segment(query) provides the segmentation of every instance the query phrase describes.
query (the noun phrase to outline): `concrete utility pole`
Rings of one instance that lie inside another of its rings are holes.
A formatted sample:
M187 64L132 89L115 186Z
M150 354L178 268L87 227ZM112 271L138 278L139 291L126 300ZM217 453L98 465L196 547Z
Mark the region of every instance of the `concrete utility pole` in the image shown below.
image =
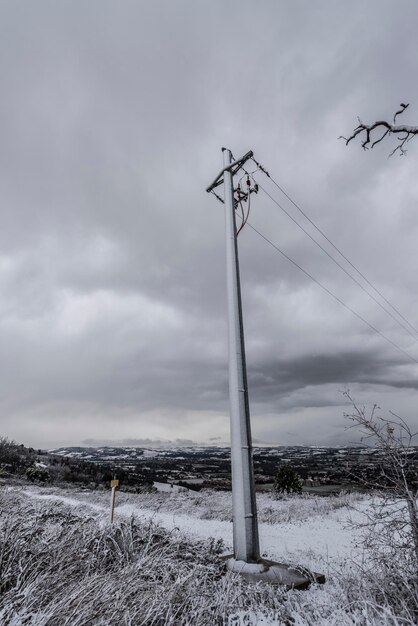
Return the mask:
M252 155L251 151L237 161L233 161L231 151L223 148L224 168L213 184L215 187L223 174L226 235L226 256L229 344L229 385L230 407L231 449L233 515L234 555L236 560L254 563L259 561L260 556L252 452L252 447L244 339L237 240L233 178L233 169L237 166L241 167Z
M286 565L260 558L259 542L253 466L251 432L242 311L235 211L235 204L233 180L234 176L253 155L252 150L237 160L233 160L230 150L223 148L224 167L211 185L207 188L207 192L214 192L216 196L225 206L228 313L229 347L229 379L232 481L234 558L230 558L228 562L229 569L242 575L249 580L285 585L290 588L307 588L311 581L324 582L325 578L320 574L304 571L302 572ZM224 199L220 198L213 190L224 182Z
M229 375L232 483L234 543L234 555L237 560L248 562L257 562L260 557L252 452L252 447L244 336L236 227L233 176L230 169L226 169L224 173L224 189L226 240L226 249L229 343ZM233 162L230 150L223 149L224 166L229 168Z

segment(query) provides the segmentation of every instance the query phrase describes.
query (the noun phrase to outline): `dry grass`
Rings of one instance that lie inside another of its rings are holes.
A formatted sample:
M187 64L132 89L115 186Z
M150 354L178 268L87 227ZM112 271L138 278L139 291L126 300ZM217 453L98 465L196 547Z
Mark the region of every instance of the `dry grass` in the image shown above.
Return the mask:
M343 626L414 626L406 610L396 617L384 599L379 603L368 591L367 584L362 588L336 576L322 587L313 587L307 592L287 592L270 586L248 585L238 576L226 572L221 557L222 545L213 541L191 542L177 533L170 533L153 524L141 524L133 518L110 527L81 511L55 502L34 502L15 490L0 492L0 505L3 512L0 525L0 623L5 626L108 626L175 625L212 626L220 625Z

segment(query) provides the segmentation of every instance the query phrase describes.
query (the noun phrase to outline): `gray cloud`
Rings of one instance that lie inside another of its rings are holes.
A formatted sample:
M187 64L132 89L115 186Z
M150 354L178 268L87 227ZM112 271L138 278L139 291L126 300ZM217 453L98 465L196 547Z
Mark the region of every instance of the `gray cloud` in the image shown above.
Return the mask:
M108 447L113 446L140 447L159 447L170 446L189 447L196 446L198 442L188 439L162 440L158 439L142 438L128 438L120 440L109 440L107 439L103 440L91 438L82 441L83 446L91 447L106 446Z
M335 383L342 389L349 387L352 382L367 384L396 386L416 389L416 383L410 379L406 380L400 380L396 373L396 364L385 361L379 362L378 356L368 353L359 352L330 354L308 355L282 361L266 361L258 368L253 368L251 378L254 400L261 402L273 402L281 396L306 387L312 387ZM311 403L315 406L315 402Z
M408 0L401 11L387 0L367 3L324 2L280 3L269 0L256 8L250 2L194 3L189 0L148 4L134 1L40 2L3 2L0 11L0 196L1 218L0 241L0 418L4 434L34 445L71 444L86 440L207 440L228 435L228 415L223 207L204 191L221 166L220 146L229 145L237 155L250 149L348 257L416 324L417 149L413 142L407 159L387 159L387 144L365 154L357 144L347 148L337 137L350 131L359 115L365 120L391 116L400 101L411 102L404 122L418 122L418 88L412 79L418 44L413 29L418 8ZM294 442L303 431L303 441L344 441L340 387L348 384L366 402L382 402L414 421L416 366L350 314L247 228L239 240L250 387L256 439ZM324 284L401 347L418 359L416 344L310 242L261 192L253 201L251 222ZM263 183L296 218L301 216L267 179Z

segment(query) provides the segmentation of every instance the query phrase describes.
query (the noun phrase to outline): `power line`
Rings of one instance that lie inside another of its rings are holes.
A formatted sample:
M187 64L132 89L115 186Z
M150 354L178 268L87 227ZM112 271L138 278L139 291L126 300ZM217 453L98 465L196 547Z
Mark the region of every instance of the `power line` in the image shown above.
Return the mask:
M359 287L388 315L403 329L417 341L417 337L400 321L371 293L342 265L299 223L264 187L258 182L258 187L297 225L321 250L325 254Z
M383 338L387 342L410 359L412 361L418 365L418 361L415 358L389 338L370 323L335 294L290 257L268 238L247 221L247 225L265 241L303 273L336 301L360 320L372 330Z
M398 316L402 318L415 333L418 333L418 329L412 324L409 321L372 283L347 257L329 238L301 208L283 188L278 182L274 180L268 172L253 158L252 159L258 168L258 169L264 173L295 207L340 255L358 274L391 308L392 310L396 312Z
M385 335L330 290L317 279L284 252L267 237L259 231L246 220L246 224L257 234L310 279L342 306L356 317L393 347L403 354L410 360L418 365L418 360ZM266 190L259 185L259 186L309 237L346 273L371 297L375 298L350 274L295 220ZM255 161L258 169L262 171L270 178L270 176L262 166ZM323 234L317 226L306 216L320 233ZM392 316L379 302L377 302L388 314ZM345 258L343 254L330 242L337 251ZM404 327L395 317L394 319L400 324L403 329ZM358 271L354 265L349 262L357 272ZM218 196L215 196L222 202L224 201ZM377 293L380 293L372 286ZM252 171L251 178L254 173ZM303 214L303 210L299 209ZM322 235L329 241L327 237ZM410 324L413 329L414 327Z

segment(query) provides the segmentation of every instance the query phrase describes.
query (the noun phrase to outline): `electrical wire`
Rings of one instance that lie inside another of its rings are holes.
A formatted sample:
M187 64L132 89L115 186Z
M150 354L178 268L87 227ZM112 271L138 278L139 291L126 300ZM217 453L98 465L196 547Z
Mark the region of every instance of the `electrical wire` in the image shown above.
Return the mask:
M404 330L416 340L417 340L416 334L412 333L411 330L400 321L371 293L340 263L336 260L334 256L327 251L297 220L259 183L258 182L259 189L263 191L296 225L299 228L313 241L330 260L334 263L359 287L388 315Z
M413 331L418 334L418 330L372 283L347 257L329 238L301 208L283 188L254 158L252 158L258 170L265 174L267 178L269 178L276 187L309 222L340 255L358 274L390 307L398 316L402 318Z
M241 211L240 220L241 218L241 224L236 233L236 236L238 236L245 224L245 214L241 198L238 201L239 206Z
M383 338L388 343L415 363L418 364L418 360L416 359L405 350L385 335L353 309L301 266L284 252L268 238L247 221L247 225L266 242L303 273L336 301L360 320L372 330Z
M241 208L242 216L242 223L239 228L237 232L237 237L241 231L245 226L247 223L250 212L251 204L251 195L250 186L247 181L248 188L247 203L247 213L245 217L244 216L244 211L241 198L239 199L239 203ZM249 178L248 176L248 180L249 182Z
M297 268L324 291L342 306L360 320L374 332L383 338L388 343L397 350L403 354L410 360L418 365L418 360L385 335L347 304L301 266L284 252L275 244L258 230L250 223L248 221L248 214L247 216L246 224L266 242ZM221 202L224 203L223 199L216 194L213 195Z

